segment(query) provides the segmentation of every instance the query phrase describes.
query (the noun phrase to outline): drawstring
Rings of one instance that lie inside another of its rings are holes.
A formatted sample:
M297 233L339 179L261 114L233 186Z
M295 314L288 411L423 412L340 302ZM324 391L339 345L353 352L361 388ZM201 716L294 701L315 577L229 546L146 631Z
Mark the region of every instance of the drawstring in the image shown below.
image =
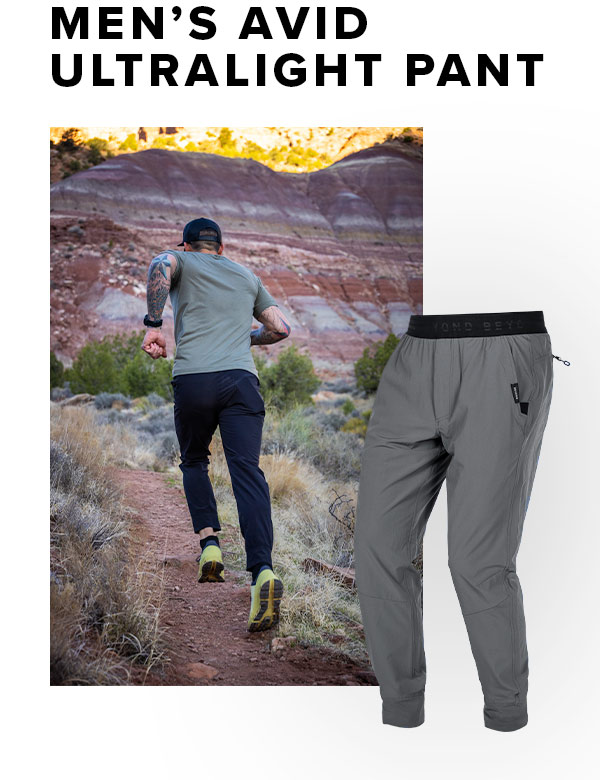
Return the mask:
M552 355L553 358L562 363L566 366L570 366L572 364L567 360L565 360L560 357L556 356L557 355Z

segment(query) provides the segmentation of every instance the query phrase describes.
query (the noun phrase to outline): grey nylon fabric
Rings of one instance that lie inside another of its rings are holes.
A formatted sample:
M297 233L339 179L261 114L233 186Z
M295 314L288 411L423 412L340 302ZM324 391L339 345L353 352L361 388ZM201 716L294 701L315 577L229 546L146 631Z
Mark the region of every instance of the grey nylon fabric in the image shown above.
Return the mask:
M522 592L516 572L516 559L551 399L553 366L550 337L546 333L455 339L427 339L404 335L383 371L366 437L360 478L355 537L356 580L370 659L381 689L384 723L406 728L423 723L426 670L422 624L422 584L420 572L414 567L427 521L444 479L447 483L449 564L484 694L484 723L489 728L510 732L527 724L528 660ZM510 385L518 384L518 403ZM528 403L525 414L520 403Z

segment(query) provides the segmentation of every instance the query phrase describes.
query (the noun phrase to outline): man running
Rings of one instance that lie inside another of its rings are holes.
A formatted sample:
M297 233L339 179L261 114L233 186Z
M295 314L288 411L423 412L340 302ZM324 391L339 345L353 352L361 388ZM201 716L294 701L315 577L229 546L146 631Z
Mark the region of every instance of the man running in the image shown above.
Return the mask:
M248 631L259 631L273 627L278 621L283 585L272 569L271 555L273 539L269 488L259 462L265 410L250 346L276 343L290 335L290 325L258 277L248 269L224 256L221 230L214 221L200 217L188 223L183 230L183 251L170 250L155 257L150 264L147 283L147 314L144 320L147 330L142 347L153 359L167 356L165 339L161 331L163 307L170 293L174 316L176 349L173 372L175 426L180 447L184 489L194 529L200 538L199 582L224 582L224 565L217 532L221 529L214 495L208 472L210 442L218 424L230 475L246 551L247 571L252 572L251 599ZM252 330L252 316L263 325Z

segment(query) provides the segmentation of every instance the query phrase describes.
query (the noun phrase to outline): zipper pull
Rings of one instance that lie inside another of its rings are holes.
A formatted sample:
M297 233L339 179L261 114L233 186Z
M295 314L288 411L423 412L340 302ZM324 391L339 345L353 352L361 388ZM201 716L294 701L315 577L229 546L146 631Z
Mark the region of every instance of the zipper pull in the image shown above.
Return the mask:
M553 358L562 363L566 366L570 366L572 364L567 360L565 360L560 357L556 356L557 355L552 355Z

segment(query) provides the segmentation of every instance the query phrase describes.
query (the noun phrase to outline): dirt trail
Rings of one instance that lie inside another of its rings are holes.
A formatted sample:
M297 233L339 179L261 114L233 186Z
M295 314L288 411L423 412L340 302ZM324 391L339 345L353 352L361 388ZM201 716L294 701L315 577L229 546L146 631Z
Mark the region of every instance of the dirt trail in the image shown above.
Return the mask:
M272 650L271 643L278 633L277 629L250 635L246 628L250 596L249 574L228 567L226 552L227 536L222 535L226 569L226 583L198 583L196 558L200 551L197 537L193 534L184 495L180 488L168 484L163 474L138 470L119 470L116 475L123 487L125 503L133 510L136 541L141 553L156 557L164 567L165 606L162 612L162 624L166 631L170 663L160 672L152 671L145 679L145 684L162 685L364 685L377 684L371 671L330 650L295 645Z

